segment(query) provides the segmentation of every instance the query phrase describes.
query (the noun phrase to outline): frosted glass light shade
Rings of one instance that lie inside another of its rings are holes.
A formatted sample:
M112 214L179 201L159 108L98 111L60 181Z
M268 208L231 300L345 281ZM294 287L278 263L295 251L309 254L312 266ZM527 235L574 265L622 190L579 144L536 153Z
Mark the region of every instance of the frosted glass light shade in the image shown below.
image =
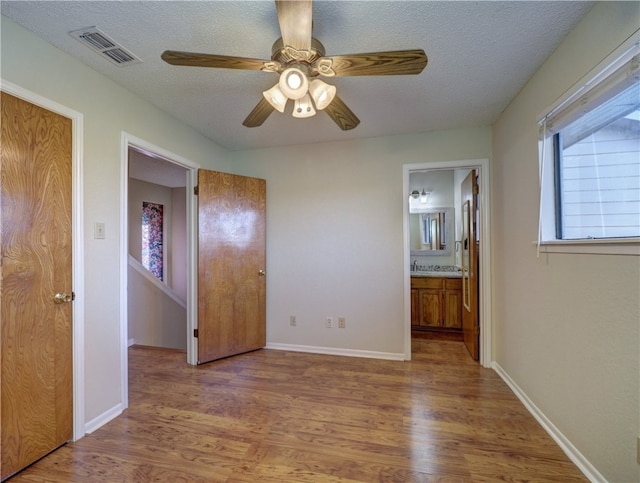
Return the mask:
M334 99L336 94L336 87L332 85L327 84L321 80L315 79L310 84L309 91L317 109L322 110L326 108Z
M282 113L283 113L288 99L285 95L280 89L279 84L275 84L272 88L268 90L263 92L263 95L268 102L277 110Z
M307 94L302 97L302 98L295 101L294 108L292 115L297 118L303 118L310 117L316 114L316 112L312 104L310 96Z
M279 80L279 84L280 89L285 96L293 100L300 99L307 94L309 87L309 83L305 74L300 69L293 67L284 70L281 75Z

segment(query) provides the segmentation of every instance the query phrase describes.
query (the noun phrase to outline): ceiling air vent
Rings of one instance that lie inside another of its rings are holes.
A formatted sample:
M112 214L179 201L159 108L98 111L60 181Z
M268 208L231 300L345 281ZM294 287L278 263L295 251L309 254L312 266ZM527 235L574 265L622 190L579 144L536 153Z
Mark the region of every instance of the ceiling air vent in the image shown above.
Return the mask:
M70 35L75 38L86 46L97 52L114 64L121 66L141 63L143 61L110 38L96 27L88 27L83 29L68 32Z

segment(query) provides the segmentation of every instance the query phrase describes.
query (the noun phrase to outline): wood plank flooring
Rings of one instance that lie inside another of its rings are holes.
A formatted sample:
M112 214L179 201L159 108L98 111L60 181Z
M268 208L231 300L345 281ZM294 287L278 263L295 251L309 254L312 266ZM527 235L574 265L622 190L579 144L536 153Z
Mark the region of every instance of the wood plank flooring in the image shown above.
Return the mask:
M410 363L265 350L261 350L197 367L186 366L185 353L136 347L130 348L130 407L124 414L80 441L66 445L13 478L10 482L33 481L115 482L182 481L230 482L379 482L587 481L493 371L483 368L471 360L461 342L414 338L414 358Z

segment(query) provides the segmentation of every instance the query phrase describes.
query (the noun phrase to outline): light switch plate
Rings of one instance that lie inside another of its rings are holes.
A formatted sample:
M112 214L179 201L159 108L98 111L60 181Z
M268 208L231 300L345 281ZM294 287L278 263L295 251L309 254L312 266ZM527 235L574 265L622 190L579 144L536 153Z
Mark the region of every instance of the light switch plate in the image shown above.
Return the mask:
M105 224L102 222L95 222L94 225L94 238L97 239L105 239Z

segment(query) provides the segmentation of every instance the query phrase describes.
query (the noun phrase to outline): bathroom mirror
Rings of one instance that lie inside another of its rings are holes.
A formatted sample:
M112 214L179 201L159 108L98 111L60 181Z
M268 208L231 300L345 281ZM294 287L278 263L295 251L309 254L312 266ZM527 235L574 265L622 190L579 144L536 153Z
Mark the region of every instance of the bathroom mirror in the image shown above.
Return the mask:
M454 224L453 215L453 210L449 208L444 208L420 213L410 213L410 249L411 255L427 255L431 256L446 255L450 255L453 241L453 228Z

